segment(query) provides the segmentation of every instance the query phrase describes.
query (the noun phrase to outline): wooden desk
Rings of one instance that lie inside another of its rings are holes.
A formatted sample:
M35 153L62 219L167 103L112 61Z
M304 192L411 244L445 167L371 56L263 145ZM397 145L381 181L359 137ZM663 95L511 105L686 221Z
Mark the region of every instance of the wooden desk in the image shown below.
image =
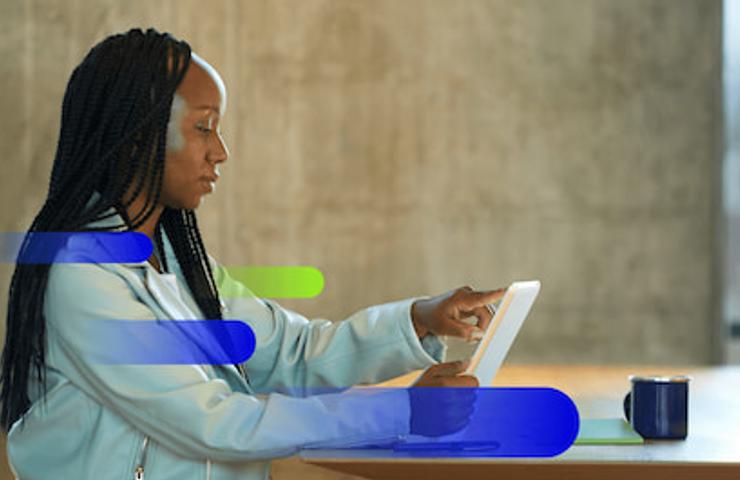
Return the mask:
M740 367L708 367L542 366L505 366L496 378L495 386L552 386L568 394L575 402L582 418L612 418L622 416L622 400L630 385L627 377L631 374L687 374L692 376L689 397L689 432L686 441L650 441L642 445L602 446L574 446L559 456L552 458L408 459L395 459L386 454L375 451L322 451L318 456L308 452L301 456L304 462L340 472L372 479L398 479L421 478L425 480L476 479L651 479L740 479ZM383 385L403 384L405 376Z

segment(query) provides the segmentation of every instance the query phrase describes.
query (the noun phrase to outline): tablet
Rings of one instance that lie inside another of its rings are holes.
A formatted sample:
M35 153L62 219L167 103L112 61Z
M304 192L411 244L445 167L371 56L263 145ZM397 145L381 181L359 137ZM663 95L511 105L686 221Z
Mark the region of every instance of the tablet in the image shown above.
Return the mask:
M470 363L465 373L477 377L480 387L487 387L492 385L493 381L533 304L540 290L540 281L531 281L515 282L510 285L500 303L499 307L487 328L476 350L471 358Z

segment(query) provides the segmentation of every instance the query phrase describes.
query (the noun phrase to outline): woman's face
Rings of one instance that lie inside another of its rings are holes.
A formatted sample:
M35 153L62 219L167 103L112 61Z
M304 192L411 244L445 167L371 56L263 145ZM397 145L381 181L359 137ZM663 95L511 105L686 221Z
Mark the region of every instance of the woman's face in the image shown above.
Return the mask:
M203 196L213 191L219 175L218 165L228 159L228 151L220 132L220 118L225 109L226 93L221 79L217 72L193 52L188 70L175 94L167 136L167 150L165 160L164 175L160 203L167 207L181 209L195 209L200 205Z

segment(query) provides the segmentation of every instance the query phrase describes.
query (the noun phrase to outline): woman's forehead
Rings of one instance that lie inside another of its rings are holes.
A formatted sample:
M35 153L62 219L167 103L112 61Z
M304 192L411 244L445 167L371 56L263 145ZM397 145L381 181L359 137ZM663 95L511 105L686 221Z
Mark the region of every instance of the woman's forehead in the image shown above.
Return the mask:
M213 67L200 57L193 52L190 65L177 91L186 101L190 109L213 109L222 116L226 107L226 91L224 83L217 71Z

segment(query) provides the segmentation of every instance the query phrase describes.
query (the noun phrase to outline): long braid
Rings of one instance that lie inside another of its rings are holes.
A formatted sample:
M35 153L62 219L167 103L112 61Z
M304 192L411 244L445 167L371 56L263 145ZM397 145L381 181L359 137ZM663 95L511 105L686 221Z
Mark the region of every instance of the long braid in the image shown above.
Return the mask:
M195 213L190 210L177 210L165 208L160 222L169 238L182 272L203 314L209 319L223 319L222 314L219 294L198 226ZM233 364L241 373L246 381L250 384L250 379L248 374L241 364ZM177 235L184 230L188 235ZM165 262L165 254L161 256ZM158 245L160 252L162 247Z
M201 236L195 221L195 214L191 211L165 208L161 221L170 241L183 274L203 314L209 319L221 319L222 315L219 298L209 263L204 249L198 248L202 243ZM186 235L178 234L184 231Z
M29 228L28 232L110 230L134 230L145 222L159 202L163 177L167 127L174 92L189 67L191 51L187 43L152 29L146 30L134 29L125 33L110 36L92 48L70 77L62 104L60 132L46 200ZM29 389L32 371L41 388L41 399L46 397L45 352L46 341L43 302L51 265L17 264L9 288L6 335L2 359L0 424L6 432L18 420L24 418L30 404ZM188 285L203 313L210 319L222 319L217 291L193 212L165 209L162 221ZM117 214L123 218L123 224L104 228L89 228L87 224ZM130 218L125 209L146 188L145 206ZM26 235L19 254L23 256L37 237ZM86 205L95 191L101 194L95 205ZM124 197L135 183L133 197ZM161 249L161 231L158 224L158 244Z

